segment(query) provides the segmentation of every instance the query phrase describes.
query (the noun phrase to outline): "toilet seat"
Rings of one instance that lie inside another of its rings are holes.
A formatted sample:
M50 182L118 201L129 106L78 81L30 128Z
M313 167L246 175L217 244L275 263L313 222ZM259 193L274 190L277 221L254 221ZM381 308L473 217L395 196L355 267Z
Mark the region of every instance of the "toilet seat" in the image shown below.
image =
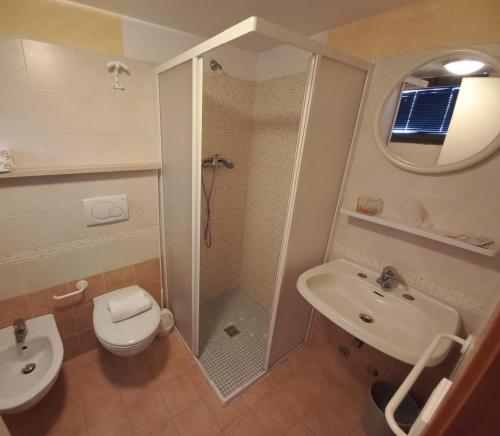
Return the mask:
M96 335L103 346L113 352L115 350L122 354L126 354L127 351L133 352L137 349L140 351L150 343L156 334L160 321L160 309L158 304L151 295L138 286L135 285L113 291L94 298L93 322ZM139 290L143 290L146 296L151 299L152 305L151 309L119 322L113 324L107 305L107 301L137 292Z

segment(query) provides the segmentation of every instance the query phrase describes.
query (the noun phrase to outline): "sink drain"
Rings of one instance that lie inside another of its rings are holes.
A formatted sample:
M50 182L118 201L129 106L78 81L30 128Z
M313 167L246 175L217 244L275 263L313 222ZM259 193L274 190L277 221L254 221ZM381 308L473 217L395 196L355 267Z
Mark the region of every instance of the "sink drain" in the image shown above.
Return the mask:
M36 367L36 364L34 363L28 363L21 369L21 373L24 374L28 374L34 371Z
M374 321L373 317L367 314L364 313L360 313L362 314L359 314L359 318L364 322L369 323L373 323Z

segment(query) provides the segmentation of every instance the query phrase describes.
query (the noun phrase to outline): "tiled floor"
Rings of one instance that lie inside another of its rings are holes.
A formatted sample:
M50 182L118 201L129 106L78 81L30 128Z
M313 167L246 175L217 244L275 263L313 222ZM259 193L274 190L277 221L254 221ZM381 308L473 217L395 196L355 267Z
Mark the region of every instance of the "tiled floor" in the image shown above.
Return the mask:
M223 397L227 398L239 388L244 386L264 371L264 363L270 319L270 314L241 290L233 290L206 301L200 307L200 362L212 381L216 385ZM240 332L231 337L223 330L233 324Z
M363 435L359 421L366 393L356 380L338 368L318 351L308 345L224 407L220 406L195 362L176 335L172 334L167 338L158 338L143 354L130 358L115 357L102 349L92 351L64 362L62 372L52 390L35 408L20 414L3 417L14 436L128 436L132 435L157 436L200 436L223 435L227 436L292 435L335 435L340 436Z

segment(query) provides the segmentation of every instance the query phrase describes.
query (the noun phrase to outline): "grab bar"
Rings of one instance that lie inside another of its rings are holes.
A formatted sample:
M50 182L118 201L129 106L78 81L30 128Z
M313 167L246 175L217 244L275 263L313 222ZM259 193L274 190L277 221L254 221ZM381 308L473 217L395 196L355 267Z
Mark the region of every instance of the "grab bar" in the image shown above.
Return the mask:
M387 405L385 409L385 416L388 424L392 431L398 436L408 436L407 433L403 432L397 423L394 416L397 409L404 398L408 393L415 382L425 367L432 355L443 339L449 339L462 345L460 351L462 354L466 352L474 340L474 336L470 335L465 339L449 334L441 333L436 336L419 359Z
M76 283L76 290L72 292L66 294L60 295L54 295L52 298L55 300L59 300L67 298L83 293L88 287L88 282L85 280L81 280Z

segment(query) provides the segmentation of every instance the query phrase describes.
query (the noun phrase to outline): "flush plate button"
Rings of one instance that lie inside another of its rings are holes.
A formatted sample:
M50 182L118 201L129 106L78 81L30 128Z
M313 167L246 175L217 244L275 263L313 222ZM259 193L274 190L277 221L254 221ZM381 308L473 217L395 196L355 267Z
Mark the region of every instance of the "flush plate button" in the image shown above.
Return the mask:
M128 219L128 202L127 195L116 195L115 196L88 198L90 199L83 199L83 203L85 215L85 221L87 226L92 226L120 221Z

